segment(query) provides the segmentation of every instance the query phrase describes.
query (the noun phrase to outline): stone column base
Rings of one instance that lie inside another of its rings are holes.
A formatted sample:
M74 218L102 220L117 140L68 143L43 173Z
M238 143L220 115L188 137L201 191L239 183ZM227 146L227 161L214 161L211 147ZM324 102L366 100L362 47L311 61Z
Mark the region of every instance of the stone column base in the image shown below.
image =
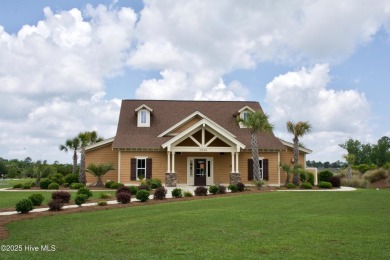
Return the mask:
M240 173L230 173L230 184L238 184L236 183L241 182L241 178Z
M166 173L165 176L165 183L166 187L176 187L177 185L176 173Z

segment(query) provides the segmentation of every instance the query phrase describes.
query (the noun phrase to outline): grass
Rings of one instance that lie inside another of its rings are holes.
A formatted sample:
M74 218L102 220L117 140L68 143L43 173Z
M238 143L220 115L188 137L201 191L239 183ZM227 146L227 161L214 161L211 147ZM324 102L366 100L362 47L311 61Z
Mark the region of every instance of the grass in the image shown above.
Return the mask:
M279 259L390 259L390 225L388 220L390 216L390 190L359 190L354 192L280 192L245 194L237 196L154 205L47 217L30 220L14 222L7 226L10 232L10 237L2 241L1 245L55 245L55 252L2 252L2 257L31 259L50 258L79 259L83 258L150 259Z
M42 205L47 205L47 204L51 199L51 195L53 191L43 190L36 190L34 191L0 191L0 212L2 210L1 209L10 208L14 208L17 202L21 200L22 199L28 198L31 194L35 193L39 193L43 195L45 198ZM93 191L92 189L93 195L92 199L98 199L100 195L103 192L99 191ZM71 199L73 202L77 191L75 190L71 190L73 191L70 191L72 196ZM115 191L104 191L104 193L107 193L113 195L113 199L115 199Z
M35 182L35 178L25 178L23 179L0 179L0 188L8 188L12 187L16 184L22 183L23 184L28 183Z

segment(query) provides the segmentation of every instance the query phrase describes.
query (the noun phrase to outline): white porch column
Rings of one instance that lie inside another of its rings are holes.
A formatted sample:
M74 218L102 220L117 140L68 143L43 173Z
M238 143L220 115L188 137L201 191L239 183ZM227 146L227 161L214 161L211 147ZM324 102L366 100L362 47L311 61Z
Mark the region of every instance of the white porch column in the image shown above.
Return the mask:
M175 173L175 152L172 152L172 173Z
M170 161L171 153L169 150L167 153L167 173L170 173Z
M239 173L239 154L240 153L236 152L236 171L234 172Z
M234 170L234 152L232 152L231 155L232 155L231 160L231 167L232 165L231 171L233 174Z

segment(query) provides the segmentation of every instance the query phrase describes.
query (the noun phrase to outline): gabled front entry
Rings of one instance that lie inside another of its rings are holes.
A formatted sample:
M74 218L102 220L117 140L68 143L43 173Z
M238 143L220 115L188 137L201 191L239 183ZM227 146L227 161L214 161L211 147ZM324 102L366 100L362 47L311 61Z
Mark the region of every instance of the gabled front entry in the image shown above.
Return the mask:
M206 184L207 169L206 164L207 163L206 159L195 159L195 168L194 185L197 186L205 186Z

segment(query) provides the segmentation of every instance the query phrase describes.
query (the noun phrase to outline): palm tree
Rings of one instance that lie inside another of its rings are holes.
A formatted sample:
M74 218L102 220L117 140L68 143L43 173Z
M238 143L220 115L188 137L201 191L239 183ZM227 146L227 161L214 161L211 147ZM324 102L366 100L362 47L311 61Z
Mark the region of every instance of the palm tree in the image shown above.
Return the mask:
M96 164L92 163L87 166L86 171L97 177L97 181L96 186L98 187L102 187L103 185L102 178L108 171L115 170L112 164Z
M294 135L293 141L294 143L294 166L296 167L298 166L299 150L299 137L301 137L307 133L311 131L311 126L308 122L304 122L300 121L295 124L293 122L289 121L287 123L287 130ZM299 184L300 179L299 172L295 172L294 174L293 183L298 186Z
M68 152L68 150L72 150L73 152L73 166L72 173L75 174L76 174L77 166L77 161L78 159L77 152L80 147L80 139L77 137L76 137L72 139L67 139L64 145L60 145L59 148L62 151Z
M352 178L352 172L351 165L353 165L354 164L356 160L356 156L353 154L347 154L342 157L346 160L348 166L347 169L347 179L351 180Z
M253 165L253 174L254 178L259 181L263 179L262 173L260 173L260 168L258 150L257 133L271 133L273 129L273 125L268 122L268 116L259 110L254 112L248 112L244 118L241 117L237 117L237 121L243 126L248 128L250 130L251 138L252 153Z
M90 132L86 131L88 132L83 132L79 133L78 137L80 141L81 155L80 163L79 182L85 184L86 184L85 165L85 147L104 140L102 137L98 136L97 132L95 131Z
M285 186L287 186L287 185L290 181L290 177L293 172L294 169L290 165L285 163L281 163L281 166L283 170L286 174L287 175L286 177Z

